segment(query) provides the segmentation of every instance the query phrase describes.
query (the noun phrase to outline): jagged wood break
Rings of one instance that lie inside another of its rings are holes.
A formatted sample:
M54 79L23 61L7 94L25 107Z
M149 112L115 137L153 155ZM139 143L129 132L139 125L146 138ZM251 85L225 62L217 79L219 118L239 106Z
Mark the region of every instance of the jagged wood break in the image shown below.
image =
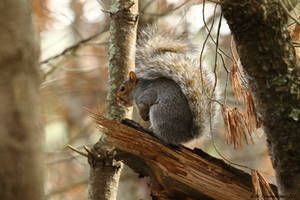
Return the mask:
M152 183L151 188L154 199L215 199L230 200L253 199L253 192L250 175L228 165L221 160L212 157L198 149L192 151L182 146L176 147L167 146L151 135L119 123L110 120L100 115L92 114L92 116L96 121L99 126L100 131L107 135L107 139L119 150L116 159L121 160L130 167L142 176L150 176Z

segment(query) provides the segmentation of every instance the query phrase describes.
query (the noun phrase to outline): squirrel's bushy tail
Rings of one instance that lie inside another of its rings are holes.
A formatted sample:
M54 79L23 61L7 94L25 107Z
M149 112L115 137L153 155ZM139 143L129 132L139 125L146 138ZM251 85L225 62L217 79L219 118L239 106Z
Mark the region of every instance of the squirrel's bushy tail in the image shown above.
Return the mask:
M199 59L192 57L198 52L194 45L191 44L191 42L181 35L177 35L171 32L160 32L155 28L150 28L148 27L140 32L137 43L136 64L136 73L138 78L151 79L161 78L162 77L170 79L177 83L186 97L193 115L193 133L196 137L209 130L210 124L210 119L215 123L216 107L216 103L212 102L209 97L211 94L213 86L213 80L211 75L202 66L202 70L200 70Z
M156 26L147 26L140 31L138 35L137 46L138 46L137 51L137 55L145 54L146 53L150 55L151 54L158 54L168 52L179 54L187 54L191 55L196 53L197 49L187 38L188 37L184 34L180 34L175 32L177 31L171 29L166 32L167 31L158 30Z

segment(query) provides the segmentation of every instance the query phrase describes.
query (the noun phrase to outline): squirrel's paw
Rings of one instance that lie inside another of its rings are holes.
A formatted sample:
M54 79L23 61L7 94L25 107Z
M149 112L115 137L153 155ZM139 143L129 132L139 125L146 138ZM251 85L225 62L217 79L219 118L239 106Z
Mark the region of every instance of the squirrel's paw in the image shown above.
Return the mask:
M127 118L123 118L122 120L121 118L121 123L135 129L139 131L148 133L149 134L153 135L153 132L150 130L141 126L140 124L132 120Z

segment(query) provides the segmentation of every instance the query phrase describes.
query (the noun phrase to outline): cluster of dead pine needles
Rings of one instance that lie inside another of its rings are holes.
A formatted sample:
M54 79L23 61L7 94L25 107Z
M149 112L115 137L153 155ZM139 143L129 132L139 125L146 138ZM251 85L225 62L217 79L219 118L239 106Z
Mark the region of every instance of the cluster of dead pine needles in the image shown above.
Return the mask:
M234 64L231 72L230 73L230 77L231 85L234 91L235 97L237 102L243 102L244 104L246 114L243 113L239 108L235 107L232 109L228 106L226 104L222 104L222 114L224 122L226 129L226 142L233 145L236 150L237 148L242 149L243 143L249 144L250 142L254 144L252 137L253 133L257 133L257 129L261 126L261 124L257 117L257 115L251 93L249 88L245 89L243 88L238 70L237 64Z
M243 143L249 144L250 142L254 143L252 136L253 136L253 133L257 134L257 129L261 127L261 123L259 119L258 119L250 89L249 88L245 89L243 88L239 73L237 64L234 64L230 75L231 86L232 86L235 96L237 102L243 102L244 105L245 115L239 108L235 107L232 110L227 104L222 104L222 113L226 129L226 142L233 145L236 150L237 148L242 149ZM278 200L274 194L269 184L261 173L257 169L252 169L251 174L255 195L255 199L259 200L263 200L267 198L271 198L274 200Z
M254 189L255 195L255 199L260 200L269 199L278 200L278 199L271 188L269 184L261 173L257 170L253 170L255 169L251 170L251 174L252 182ZM265 198L266 197L268 198Z

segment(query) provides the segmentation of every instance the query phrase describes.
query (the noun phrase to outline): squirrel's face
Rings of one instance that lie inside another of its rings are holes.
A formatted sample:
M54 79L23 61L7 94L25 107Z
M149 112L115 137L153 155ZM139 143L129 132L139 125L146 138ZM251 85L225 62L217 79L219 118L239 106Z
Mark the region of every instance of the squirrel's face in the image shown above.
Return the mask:
M120 87L117 93L117 100L118 104L123 105L121 106L129 107L133 105L133 101L132 92L133 89L131 85L128 81L125 81Z
M136 76L134 72L130 72L129 75L129 79L121 84L117 93L117 100L118 104L123 105L121 106L129 107L133 105L133 92L136 87L137 81L137 80Z

